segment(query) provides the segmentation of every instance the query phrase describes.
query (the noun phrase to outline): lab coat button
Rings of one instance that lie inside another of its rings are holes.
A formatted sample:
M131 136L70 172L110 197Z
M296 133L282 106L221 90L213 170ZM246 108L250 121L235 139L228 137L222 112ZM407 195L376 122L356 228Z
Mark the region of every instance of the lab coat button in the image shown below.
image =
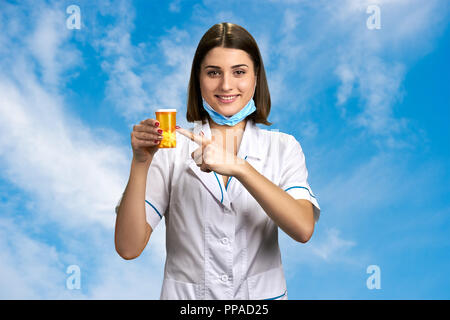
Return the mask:
M220 277L221 281L226 282L228 281L228 276L225 274Z
M227 245L229 243L229 239L227 238L222 238L221 241L223 245Z

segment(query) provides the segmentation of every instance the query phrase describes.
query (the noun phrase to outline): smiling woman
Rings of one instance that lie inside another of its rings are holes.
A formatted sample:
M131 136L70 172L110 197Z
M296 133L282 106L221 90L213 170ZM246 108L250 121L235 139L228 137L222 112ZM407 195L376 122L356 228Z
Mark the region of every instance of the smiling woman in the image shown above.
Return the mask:
M224 104L240 105L237 97L246 102L253 96L256 108L255 112L247 118L266 125L272 125L267 119L270 112L271 102L263 61L256 42L249 32L240 26L230 23L221 23L215 25L208 30L201 39L194 56L188 89L187 118L188 122L199 121L206 121L208 114L202 106L203 102L202 96L212 106L217 104L218 109L226 115L232 115L234 108L225 107ZM230 81L239 82L240 87L233 87ZM230 88L236 88L234 92L229 92ZM239 94L246 91L245 97Z
M261 56L255 40L244 28L230 23L221 23L212 27L201 39L193 60L188 94L187 119L197 125L191 130L177 127L176 148L158 149L157 135L163 133L155 119L144 119L132 132L133 159L129 181L121 201L116 209L116 249L123 258L130 259L139 256L157 225L165 217L167 257L161 294L161 299L287 299L287 289L278 241L278 227L297 242L304 243L310 239L320 212L318 203L307 181L308 174L302 148L293 136L276 131L261 130L255 123L270 124L267 120L270 110L270 97Z

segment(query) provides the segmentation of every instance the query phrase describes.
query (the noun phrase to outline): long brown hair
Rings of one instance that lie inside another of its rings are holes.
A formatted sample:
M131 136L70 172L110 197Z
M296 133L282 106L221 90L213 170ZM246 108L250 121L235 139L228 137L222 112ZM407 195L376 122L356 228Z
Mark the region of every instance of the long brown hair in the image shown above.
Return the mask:
M187 112L186 117L188 122L200 121L205 122L209 114L203 108L199 77L201 63L208 52L215 47L219 47L239 49L248 53L254 64L256 78L256 88L254 96L256 111L249 115L246 119L252 119L257 123L261 123L267 125L273 125L267 119L270 112L271 104L270 95L262 59L257 43L248 31L239 25L224 22L212 26L202 37L197 47L193 60L188 90Z

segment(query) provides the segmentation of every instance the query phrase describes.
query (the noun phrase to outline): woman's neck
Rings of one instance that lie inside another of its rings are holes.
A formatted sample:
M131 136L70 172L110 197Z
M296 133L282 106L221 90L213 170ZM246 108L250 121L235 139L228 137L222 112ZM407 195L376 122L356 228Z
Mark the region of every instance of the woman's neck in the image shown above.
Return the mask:
M216 123L208 117L209 124L211 132L212 139L219 143L221 143L225 150L237 154L242 137L248 120L246 119L240 122L233 126L224 125L220 125Z

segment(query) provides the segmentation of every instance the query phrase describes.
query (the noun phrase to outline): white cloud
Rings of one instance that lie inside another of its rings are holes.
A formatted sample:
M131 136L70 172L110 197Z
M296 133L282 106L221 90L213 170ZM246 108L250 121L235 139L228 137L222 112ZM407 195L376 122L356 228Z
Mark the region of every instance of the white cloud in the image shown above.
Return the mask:
M37 239L33 224L35 220L22 221L16 218L12 219L1 217L0 225L0 299L159 299L163 275L163 263L165 256L160 255L159 243L156 239L161 238L158 228L152 236L149 246L139 258L133 261L126 261L122 259L115 253L110 230L95 230L91 227L83 236L76 231L65 233L62 238L53 244L39 238L46 239L50 235L40 235ZM67 273L67 268L71 265L79 266L80 272L80 289L71 291L67 286L67 281L73 274ZM53 233L50 238L54 239L59 237ZM2 213L6 206L1 205ZM163 226L160 230L164 232ZM30 236L30 231L34 236Z
M341 231L335 227L326 227L322 225L314 233L313 237L307 244L300 244L296 242L283 233L280 234L280 246L282 254L282 258L283 262L289 270L288 276L292 278L300 265L305 265L313 267L323 267L327 264L332 264L356 265L363 264L366 258L360 255L356 255L349 251L358 245L355 241L346 239L341 235Z
M407 128L408 120L395 117L393 108L403 95L402 85L407 68L406 64L408 60L420 58L424 52L423 47L429 47L428 38L431 29L435 29L438 24L434 18L438 20L443 17L439 12L439 7L436 1L423 2L411 1L374 1L347 1L346 5L336 6L333 10L338 13L332 16L332 23L343 26L343 30L347 30L348 39L344 43L339 52L339 57L335 71L341 82L337 95L337 105L342 107L351 95L358 97L363 103L363 111L349 121L366 130L371 134L377 136L385 136L387 145L393 147L394 134L400 133L407 134L412 128ZM369 30L361 22L362 18L367 19L368 15L363 13L369 4L379 4L382 23L381 30ZM383 58L388 52L395 57L388 60ZM414 48L410 47L409 43L410 39L415 39ZM406 47L415 50L405 52ZM404 145L402 140L395 145ZM342 110L342 114L346 115L346 110Z
M354 69L353 71L351 66L344 64L340 64L336 69L336 73L338 77L339 77L341 81L341 85L338 89L337 98L337 105L341 105L347 101L351 95L355 85L355 79L356 75Z
M319 130L317 125L315 122L308 120L307 121L303 121L299 123L298 127L302 129L299 130L302 138L313 139L317 136Z
M333 219L339 217L342 223L350 221L354 223L355 219L364 219L373 214L395 214L394 211L384 211L400 203L407 201L409 205L423 206L428 199L432 197L433 189L419 187L433 185L435 180L444 172L444 168L438 162L430 163L421 163L411 164L407 153L397 156L387 153L381 153L369 159L363 164L352 166L333 178L322 188L321 193L326 195L326 201L322 201L321 206L333 208L329 215L333 215ZM330 150L324 156L329 159L339 159L338 155L347 150ZM355 141L354 145L347 148L361 145L361 141Z
M77 292L70 292L66 287L66 267L54 247L45 243L34 240L21 231L19 227L10 220L1 218L0 223L0 289L0 299L68 299L73 297L78 298L83 296Z
M91 281L92 285L89 291L89 299L159 299L163 277L163 260L156 262L154 258L145 253L135 261L127 261L121 260L118 256L104 255L101 259L102 265L97 266L96 271L96 279Z
M170 2L169 7L169 11L179 13L181 9L180 4L181 4L181 0L174 0Z
M389 1L350 0L346 1L284 1L280 8L283 18L277 33L272 35L270 50L270 70L269 79L274 105L282 105L284 110L296 111L299 116L306 117L305 113L317 102L317 96L337 85L336 104L341 116L347 123L359 128L373 138L386 147L409 147L412 141L403 141L418 128L408 127L412 124L407 119L397 118L393 108L403 95L403 82L409 63L414 62L432 49L434 39L442 32L446 15L440 1ZM381 30L367 30L366 21L369 16L366 12L368 4L377 4L381 10ZM349 110L347 103L351 97L360 103L360 110Z
M0 80L0 93L3 98L0 104L0 136L1 164L5 171L4 176L14 184L27 192L33 199L41 204L40 209L62 222L68 219L73 223L99 222L106 227L112 227L111 208L120 195L124 177L119 174L127 166L126 151L116 146L109 145L96 139L85 126L75 120L71 120L64 115L60 97L51 95L29 78L26 86L21 90L5 80Z
M35 23L33 27L33 31L27 39L29 49L32 54L37 60L41 68L43 82L54 86L61 82L61 74L69 67L73 67L80 62L80 52L74 47L66 44L72 32L65 27L65 12L58 8L39 8L34 11Z
M326 230L325 239L318 243L312 244L310 249L313 254L319 257L328 262L335 260L339 260L343 259L345 251L357 245L354 241L345 240L341 238L339 230L335 228L331 228Z
M102 59L101 66L103 71L107 74L109 78L106 84L105 100L114 107L123 116L128 120L134 120L136 115L148 111L148 106L153 102L140 73L144 72L140 64L140 58L143 54L141 47L135 46L131 43L131 33L134 28L134 22L135 12L133 7L126 1L120 1L113 4L106 1L101 7L101 11L103 15L113 18L115 23L100 29L93 33L90 38L94 47L101 55Z
M66 265L59 262L60 256L69 253L85 262L86 256L97 256L87 263L96 268L90 282L89 292L83 297L96 298L159 298L159 290L156 284L161 282L164 253L164 227L153 233L147 252L152 252L151 256L139 261L134 267L118 263L120 259L114 250L113 243L114 207L123 190L129 162L125 155L128 151L98 140L85 126L67 118L62 114L63 105L58 103L58 97L51 96L34 82L29 89L21 90L1 80L0 93L4 99L0 106L1 122L0 159L5 178L27 194L26 205L33 214L26 225L31 224L38 234L45 231L38 227L51 223L56 224L60 230L54 237L69 247L63 252L56 252L53 247L50 255L43 257L49 245L30 238L25 239L28 244L20 249L24 256L30 250L30 259L25 263L15 247L9 242L0 244L5 254L1 259L6 263L0 265L0 273L10 275L2 280L18 289L7 297L28 298L73 298L75 291L68 293L65 288L60 289L67 276L65 272ZM35 275L21 278L9 266L21 265L17 271L32 267ZM32 108L35 100L40 101L40 108ZM34 256L32 251L34 247L43 248ZM14 228L14 234L21 233L21 228ZM79 233L83 230L83 237L72 238ZM123 290L109 291L120 286ZM55 275L47 277L47 273Z
M2 76L0 82L0 163L2 170L2 179L11 186L21 191L21 198L10 198L7 206L2 206L2 219L0 223L0 275L0 287L9 289L0 291L1 297L24 299L90 297L102 298L113 297L115 292L107 292L114 287L113 278L121 278L120 286L136 285L144 278L150 285L138 293L127 289L121 297L136 297L142 292L142 297L159 298L159 288L155 288L155 283L161 282L164 257L164 227L153 234L147 252L153 254L135 262L135 266L131 268L124 264L115 252L113 243L114 208L124 189L129 168L130 148L116 145L111 139L105 140L84 124L67 107L62 92L66 84L64 73L83 62L68 44L68 38L59 33L60 24L54 22L62 17L61 25L65 26L65 19L51 6L40 6L39 16L30 15L25 22L38 28L28 35L25 41L20 40L21 32L29 27L13 22L23 16L24 7L9 6L2 14L8 22L1 25L6 27L0 35L0 43L6 43L8 48L1 48L0 72ZM68 291L65 287L67 262L79 259L94 269L91 275L89 290L80 292ZM6 216L14 217L19 214L27 219L20 223L4 220ZM48 17L48 24L40 24L39 17ZM12 207L24 209L12 212L4 210ZM57 227L46 234L49 225ZM27 230L34 230L32 235L27 235ZM48 44L47 48L41 48L41 44Z
M377 135L388 136L392 133L404 133L407 128L403 126L406 123L400 118L395 118L393 110L393 106L397 101L401 101L403 94L401 84L404 78L405 68L403 64L387 64L375 56L372 56L367 59L354 58L350 68L347 63L338 66L336 71L343 84L338 88L337 103L340 107L344 104L352 94L360 98L364 103L364 108L355 118L349 120L355 125L366 129L369 133ZM346 114L345 107L343 113Z
M106 100L122 115L129 121L136 123L146 118L155 117L154 111L159 108L177 108L182 115L186 111L186 95L190 69L195 48L190 34L186 31L175 28L170 29L154 43L146 42L135 44L131 42L131 34L134 28L134 8L124 4L122 10L109 10L104 12L117 20L116 24L100 34L101 38L93 40L94 46L100 54L103 61L101 65L108 77L106 92ZM187 122L180 118L182 126Z
M153 88L152 93L156 100L154 108L159 105L165 107L175 107L181 112L185 112L186 108L187 88L190 75L192 61L194 54L195 46L192 42L192 37L185 31L180 30L176 28L172 28L164 38L159 42L158 47L164 58L166 65L170 67L169 71L161 77L157 77L149 74L147 79Z
M329 178L318 194L322 212L312 238L306 245L300 245L281 232L280 243L283 255L283 260L294 273L294 265L323 266L329 263L340 263L353 266L361 266L368 265L373 258L372 251L366 249L368 244L367 239L355 238L355 234L360 236L360 232L356 231L355 226L369 224L371 219L379 222L380 217L386 220L386 230L379 230L381 236L389 235L394 230L398 230L399 226L390 222L398 223L405 216L410 216L410 213L406 213L398 209L399 204L408 203L408 208L414 207L419 208L428 207L434 193L434 189L430 188L445 171L445 166L436 162L429 164L415 164L413 172L406 164L410 163L409 158L403 154L400 162L396 156L385 153L373 157L363 164L349 167L339 175L333 178ZM321 157L328 159L334 159L338 161L347 150L335 149L321 152ZM417 228L417 220L411 219L402 222L402 230ZM398 242L404 245L404 241L393 237L392 247ZM354 141L356 146L361 145L361 141ZM429 219L437 219L432 214ZM350 233L343 232L350 229ZM355 148L349 145L349 149Z

